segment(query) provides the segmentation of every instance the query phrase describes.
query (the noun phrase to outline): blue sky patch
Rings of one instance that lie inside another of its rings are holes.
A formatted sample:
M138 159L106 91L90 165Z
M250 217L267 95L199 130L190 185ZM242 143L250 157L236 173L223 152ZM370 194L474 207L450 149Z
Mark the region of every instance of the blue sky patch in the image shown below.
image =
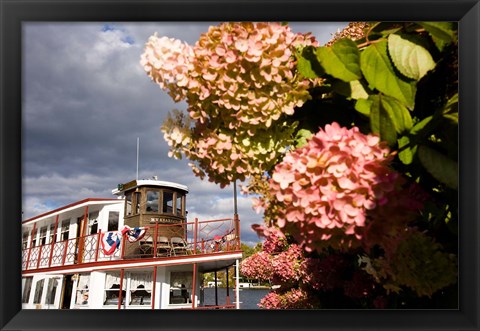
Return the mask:
M102 28L102 32L105 32L119 30L113 25L109 24L105 24Z
M133 45L134 43L134 38L130 36L124 36L121 40L125 43L129 43L127 44Z

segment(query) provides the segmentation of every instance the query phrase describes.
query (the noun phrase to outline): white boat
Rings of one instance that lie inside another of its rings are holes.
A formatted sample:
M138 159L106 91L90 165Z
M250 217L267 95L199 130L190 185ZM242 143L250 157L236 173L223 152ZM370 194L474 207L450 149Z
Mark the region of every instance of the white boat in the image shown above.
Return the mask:
M206 285L207 288L222 287L223 285L221 281L208 281ZM241 283L240 286L241 288Z
M111 199L92 198L79 201L22 221L22 308L27 309L185 309L240 308L238 281L234 293L227 292L226 306L206 305L203 299L202 274L214 271L227 271L232 267L236 267L237 276L241 257L238 216L217 220L195 220L188 222L186 218L186 196L189 188L178 183L154 180L134 180L120 185L111 192L119 197Z

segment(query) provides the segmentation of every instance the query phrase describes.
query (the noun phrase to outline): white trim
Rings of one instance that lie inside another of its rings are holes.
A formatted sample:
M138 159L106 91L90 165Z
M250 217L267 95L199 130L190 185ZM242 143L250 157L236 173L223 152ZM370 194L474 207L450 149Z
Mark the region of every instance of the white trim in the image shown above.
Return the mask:
M107 199L105 200L91 201L87 201L81 204L70 207L65 209L62 209L47 215L41 216L37 218L34 217L22 223L22 226L43 220L60 215L64 213L72 211L76 209L80 209L91 205L99 205L103 204L108 205L120 203L123 205L124 201L123 199L117 199L115 200Z
M165 187L176 188L184 191L188 193L188 187L184 185L172 182L165 181L151 180L136 180L136 185L128 188L131 189L140 186L154 186ZM117 195L124 191L125 190L121 190L117 189L112 190L112 194Z
M236 262L236 266L235 271L236 275L235 276L236 287L235 285L236 297L236 309L240 309L240 303L239 299L240 295L239 290L240 292L239 281L240 278L239 273L239 261L237 258Z

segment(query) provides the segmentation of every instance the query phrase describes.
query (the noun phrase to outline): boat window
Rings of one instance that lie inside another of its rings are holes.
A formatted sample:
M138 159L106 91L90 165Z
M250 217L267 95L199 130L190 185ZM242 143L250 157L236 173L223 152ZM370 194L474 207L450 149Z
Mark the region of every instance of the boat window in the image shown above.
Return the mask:
M27 277L26 276L24 286L23 288L22 303L28 303L31 291L33 279L33 277Z
M128 194L127 192L125 196L126 202L126 206L125 215L129 216L132 215L132 194L130 191Z
M40 236L39 241L40 245L44 245L46 244L46 240L47 226L45 226L40 228Z
M163 194L163 213L168 213L172 214L173 212L173 192L168 191L164 191Z
M118 230L119 218L119 212L115 211L110 211L109 214L108 223L108 227L107 231L116 231Z
M24 232L22 235L22 249L26 249L28 245L28 240L29 234L28 232Z
M70 220L64 220L63 222L62 220L61 231L61 239L62 241L70 239L69 238L69 232L70 224Z
M88 235L95 234L98 232L98 218L99 212L97 211L95 212L89 213L88 228Z
M32 239L31 247L36 247L37 241L37 235L38 229L36 229L35 226L32 230L32 231L31 235Z
M141 192L135 192L135 202L134 200L135 207L134 214L139 214L141 210L140 208L141 198Z
M130 301L129 305L151 305L152 281L152 272L140 272L138 273L130 273Z
M191 303L192 279L192 272L171 272L170 277L170 297L169 304L184 304Z
M146 210L147 212L158 213L159 205L159 191L147 190L147 201Z
M183 196L177 193L176 204L175 209L176 207L176 215L181 216L182 216L182 208Z
M104 305L118 305L118 301L120 289L120 272L107 272L106 277L104 293ZM122 305L125 301L125 286L126 282L124 280L122 288Z
M76 305L88 305L89 297L89 292L90 274L80 274L78 280L76 294Z
M51 243L57 241L54 239L56 239L54 235L55 233L54 234L55 228L55 224L50 224L49 229L49 238L48 243Z
M59 284L59 278L57 277L53 278L50 278L48 283L46 300L45 304L51 304L53 305L55 301L56 291Z
M38 304L41 302L41 298L43 293L44 279L42 279L36 282L34 298L33 304Z

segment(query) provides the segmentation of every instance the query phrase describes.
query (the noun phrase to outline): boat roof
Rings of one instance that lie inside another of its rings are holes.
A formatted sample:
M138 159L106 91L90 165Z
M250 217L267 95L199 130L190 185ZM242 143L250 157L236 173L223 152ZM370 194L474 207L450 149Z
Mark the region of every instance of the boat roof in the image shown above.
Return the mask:
M121 194L127 190L138 187L143 186L151 186L171 188L181 190L188 194L188 187L184 185L172 182L167 181L163 181L155 179L144 179L142 180L133 180L127 183L123 184L119 184L116 189L112 190L112 194L117 195Z
M58 214L61 214L74 209L81 208L87 205L108 204L120 203L124 203L124 199L114 198L87 198L58 208L41 214L22 221L22 224L31 223L29 222L38 221L44 219L48 217L55 216Z

